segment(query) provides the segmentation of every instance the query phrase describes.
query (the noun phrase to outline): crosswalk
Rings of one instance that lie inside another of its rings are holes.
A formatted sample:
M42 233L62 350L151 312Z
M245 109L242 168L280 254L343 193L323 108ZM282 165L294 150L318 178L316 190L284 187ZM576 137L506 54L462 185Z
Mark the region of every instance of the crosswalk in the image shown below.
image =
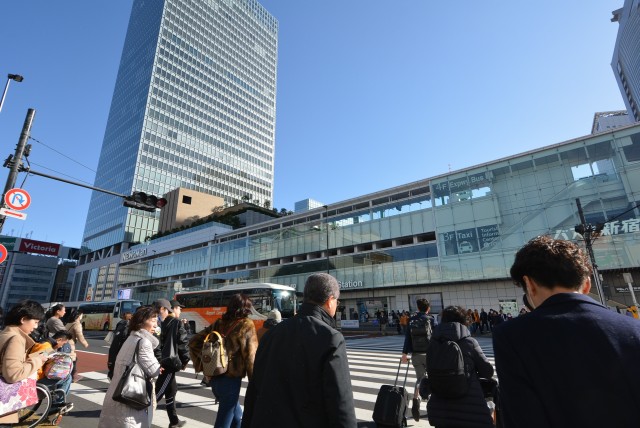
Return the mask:
M402 347L402 336L387 336L383 337L347 340L347 350L349 361L351 381L353 390L356 416L359 421L371 421L373 409L379 388L383 384L392 384L395 380ZM186 426L196 428L213 426L217 409L210 389L200 385L201 376L196 377L193 367L189 365L185 371L178 373L177 378L179 390L176 400L180 418L187 421ZM72 384L71 398L74 403L85 402L93 404L92 408L100 409L109 383L105 371L82 372L82 382ZM154 413L153 426L158 428L170 426L163 400ZM490 341L479 341L489 359L493 364L493 354ZM409 365L407 383L407 387L411 390L416 381L413 369ZM242 383L240 404L243 403L247 385L246 377ZM426 427L426 423L415 424L411 420L409 426ZM405 368L403 366L400 378L400 383L404 377ZM95 416L99 415L98 409Z

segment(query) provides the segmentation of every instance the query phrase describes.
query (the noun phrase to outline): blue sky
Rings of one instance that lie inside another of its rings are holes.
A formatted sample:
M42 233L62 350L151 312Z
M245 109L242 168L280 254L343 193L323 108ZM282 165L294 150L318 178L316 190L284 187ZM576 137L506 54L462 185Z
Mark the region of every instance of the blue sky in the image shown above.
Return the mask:
M594 112L625 108L610 65L618 24L610 22L611 12L622 6L624 0L508 2L489 1L383 0L264 0L260 1L280 22L274 207L293 209L294 203L307 197L332 203L589 134ZM25 76L23 83L11 83L0 118L0 159L14 152L28 108L36 108L30 163L34 170L92 184L98 159L131 7L130 0L3 1L0 54L0 80L3 89L8 72ZM91 190L23 173L17 179L33 197L26 221L7 219L2 234L80 246ZM9 169L0 169L0 180L4 184Z

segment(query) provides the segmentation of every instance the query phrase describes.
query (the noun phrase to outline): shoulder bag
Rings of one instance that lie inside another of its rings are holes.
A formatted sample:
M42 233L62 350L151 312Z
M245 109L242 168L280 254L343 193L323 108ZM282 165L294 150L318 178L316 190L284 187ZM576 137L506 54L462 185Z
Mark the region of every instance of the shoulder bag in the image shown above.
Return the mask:
M117 385L112 397L114 401L120 402L137 410L145 409L151 405L151 399L150 394L152 390L152 386L151 382L147 377L138 362L138 355L141 338L137 343L132 360L125 370Z
M7 383L1 375L0 378L0 417L9 414L17 412L19 410L35 404L39 401L38 398L36 386L37 371L25 379L12 383ZM8 345L12 338L10 338L2 349L0 363L4 358L4 354Z

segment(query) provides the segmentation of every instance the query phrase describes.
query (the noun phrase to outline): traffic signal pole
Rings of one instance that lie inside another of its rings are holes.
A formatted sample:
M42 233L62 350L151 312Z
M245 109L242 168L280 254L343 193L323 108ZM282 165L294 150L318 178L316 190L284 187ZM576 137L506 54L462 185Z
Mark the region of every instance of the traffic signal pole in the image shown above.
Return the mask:
M7 179L0 204L0 207L5 208L4 195L14 187L16 182L22 157L28 140L30 135L30 132L35 115L35 109L28 109L28 110L19 140L16 149ZM4 215L0 215L0 235L6 219Z
M580 225L576 226L576 230L578 233L578 227L579 226L579 232L583 237L585 244L592 266L594 283L598 296L602 304L606 307L606 301L602 287L600 276L596 262L593 247L593 240L598 236L600 232L597 227L596 227L591 224L586 223L580 200L577 197L576 203L581 224Z
M166 205L166 199L146 194L142 192L134 192L133 195L126 195L69 180L32 170L22 164L22 159L25 153L35 113L35 109L29 109L27 114L16 150L14 155L10 155L4 162L4 166L10 168L10 170L0 204L0 208L5 208L4 195L10 190L15 187L18 173L23 172L59 181L100 192L123 198L124 206L151 212ZM0 214L0 235L6 219L6 216ZM26 157L30 156L27 150Z

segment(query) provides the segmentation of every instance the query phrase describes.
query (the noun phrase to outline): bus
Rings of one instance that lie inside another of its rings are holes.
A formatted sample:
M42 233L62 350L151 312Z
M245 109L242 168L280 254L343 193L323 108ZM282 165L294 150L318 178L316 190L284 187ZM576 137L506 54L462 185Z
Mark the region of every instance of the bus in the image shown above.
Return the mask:
M297 296L296 289L292 287L278 284L266 283L245 283L224 286L217 289L176 293L175 298L183 307L181 315L188 320L193 332L197 332L213 323L225 313L229 299L233 294L242 293L249 297L253 305L253 312L248 316L256 324L256 329L260 328L267 318L267 314L273 309L279 309L283 318L291 317L296 314L297 304Z
M106 331L114 329L116 324L118 323L125 312L129 312L134 313L138 307L142 306L142 302L137 300L126 299L124 300L111 300L83 302L78 306L78 310L84 314L82 321L83 330L101 330Z

